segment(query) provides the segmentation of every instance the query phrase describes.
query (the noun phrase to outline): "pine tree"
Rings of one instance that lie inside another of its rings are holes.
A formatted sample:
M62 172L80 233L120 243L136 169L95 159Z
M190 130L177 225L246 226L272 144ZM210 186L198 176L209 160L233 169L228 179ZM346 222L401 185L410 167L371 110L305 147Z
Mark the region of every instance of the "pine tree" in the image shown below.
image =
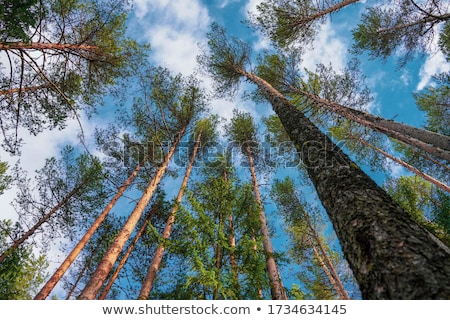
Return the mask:
M449 273L450 250L446 246L418 224L401 208L366 174L325 135L281 94L267 82L254 74L244 70L249 58L249 48L239 40L227 37L225 30L214 23L208 36L209 52L199 57L199 60L216 82L216 89L223 94L236 92L241 77L257 85L259 89L280 119L286 131L295 145L337 234L345 256L359 284L364 299L397 298L448 298L450 294ZM433 252L433 255L425 257L422 252ZM418 282L422 283L420 287L413 285ZM415 269L412 273L411 266Z

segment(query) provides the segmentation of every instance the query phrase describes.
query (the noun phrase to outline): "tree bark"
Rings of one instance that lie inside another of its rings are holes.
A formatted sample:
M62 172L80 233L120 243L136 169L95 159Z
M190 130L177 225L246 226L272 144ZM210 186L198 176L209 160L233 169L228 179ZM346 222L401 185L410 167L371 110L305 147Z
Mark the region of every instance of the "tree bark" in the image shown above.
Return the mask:
M435 156L436 157L450 161L450 137L424 129L414 127L401 123L390 120L387 120L377 116L337 104L300 89L289 86L287 87L294 92L302 95L312 101L316 105L364 126L385 134L390 137L420 149Z
M141 215L154 193L163 176L174 153L187 127L184 127L179 134L176 140L170 148L168 153L165 157L164 162L160 165L154 177L150 182L122 229L116 237L113 243L107 252L94 273L80 295L79 299L84 300L96 299L95 298L103 283L107 277L124 246L126 242L129 238Z
M450 249L414 220L392 200L393 199L367 175L302 113L266 81L235 66L235 71L257 85L265 97L271 104L295 146L317 191L318 195L332 222L346 258L357 280L364 299L450 299Z
M98 300L104 300L109 292L111 288L118 276L121 270L126 263L129 257L133 251L137 243L146 229L147 226L150 222L157 207L153 207L150 211L147 218L144 222L139 230L136 234L132 242L128 248L126 252L119 263L116 269L108 281L107 285L104 288L98 298Z
M194 164L197 153L200 146L202 133L200 131L197 137L197 140L187 168L180 188L177 197L175 204L172 209L164 230L163 229L162 238L166 240L170 238L170 235L173 228L173 224L175 223L175 216L178 210L180 204L182 200L184 193L186 187ZM164 242L158 246L151 263L148 269L147 274L140 291L138 298L139 300L143 300L147 299L151 291L155 278L160 266L165 249Z
M296 21L294 25L295 27L308 23L332 13L341 9L346 6L360 1L358 0L345 0L336 4L309 16L300 19Z
M86 232L75 247L70 253L35 297L34 300L43 300L47 298L50 293L80 253L104 220L105 220L107 216L115 204L132 182L138 173L141 168L141 164L138 164L137 166L125 182L118 190L116 194L102 212L96 219L91 226Z
M270 237L269 231L268 229L259 189L258 183L255 171L252 153L249 143L246 143L246 151L249 162L250 170L252 178L253 189L255 196L259 209L259 218L261 225L261 233L263 236L263 244L266 260L267 269L271 290L272 299L277 300L287 300L287 297L285 291L278 268L273 256L273 250Z

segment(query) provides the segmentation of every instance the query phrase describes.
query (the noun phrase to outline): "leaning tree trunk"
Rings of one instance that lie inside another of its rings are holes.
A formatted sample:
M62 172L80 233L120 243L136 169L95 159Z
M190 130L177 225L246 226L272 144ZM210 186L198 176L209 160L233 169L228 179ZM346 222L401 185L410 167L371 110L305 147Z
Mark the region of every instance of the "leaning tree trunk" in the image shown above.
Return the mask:
M299 18L298 20L294 22L294 26L298 26L303 25L318 19L322 18L327 15L332 13L338 11L346 6L361 1L359 0L344 0L340 2L327 8L309 16Z
M185 189L187 185L195 160L200 145L202 132L200 131L197 137L197 139L189 164L187 168L180 188L177 197L175 204L172 209L170 216L169 216L162 234L162 238L166 240L169 239L173 226L175 222L175 216L178 210L184 194ZM140 291L138 298L140 300L144 300L148 298L161 263L162 259L165 250L164 241L158 247L155 253L151 263L148 269L147 274Z
M112 268L124 246L126 242L129 238L141 216L144 210L154 193L163 176L167 169L169 163L187 127L184 127L180 132L176 140L170 148L168 153L165 157L163 163L160 165L153 178L148 185L133 211L105 255L94 273L80 295L79 299L84 300L95 299L97 294Z
M409 170L419 176L433 184L442 190L450 193L450 186L435 178L423 172L415 167L400 159L392 155L377 147L362 139L351 135L350 138L355 140L359 142L365 146L369 147L383 155L387 158L393 161Z
M104 300L107 296L115 281L119 275L121 270L126 263L129 257L133 251L137 243L146 229L154 214L158 207L153 207L148 214L146 219L136 234L132 242L129 246L119 263L117 267L111 277L109 278L108 282L98 297L98 300Z
M141 164L138 164L137 166L127 179L124 184L120 187L115 195L101 213L96 219L91 226L86 232L75 247L66 258L52 276L42 288L39 293L35 296L34 300L42 300L47 298L50 293L62 277L84 248L93 235L105 219L115 204L132 182L141 168Z
M272 299L277 300L287 300L286 292L285 291L278 268L273 256L273 250L265 216L261 198L255 170L254 165L252 153L249 143L246 143L246 151L249 163L252 179L253 188L256 200L258 205L259 211L259 218L261 225L261 232L263 236L263 246L266 259L267 270L270 284Z
M15 250L24 242L38 230L44 223L48 222L53 215L62 207L76 194L77 194L88 181L85 181L76 187L67 195L53 208L46 214L39 219L33 226L18 239L14 241L14 242L6 251L1 254L0 259L1 264L9 254Z
M303 96L310 100L316 105L341 116L347 119L384 134L390 137L417 148L422 150L434 156L445 160L450 161L450 137L438 133L423 129L414 127L394 121L385 119L365 112L340 105L303 90L289 86L290 90Z
M335 288L341 300L349 300L350 298L341 280L337 273L335 268L328 255L316 230L312 224L308 215L308 213L303 210L302 211L309 229L320 251L320 255L319 253L313 243L313 248L314 252L317 252L319 263L325 263L326 268L325 273L326 271L327 276L331 276L334 280L330 281Z
M357 280L364 299L450 299L450 249L424 228L416 222L381 188L366 174L324 134L283 96L264 80L235 66L235 71L257 85L261 92L270 103L297 149L302 160L333 225L342 247L345 256Z

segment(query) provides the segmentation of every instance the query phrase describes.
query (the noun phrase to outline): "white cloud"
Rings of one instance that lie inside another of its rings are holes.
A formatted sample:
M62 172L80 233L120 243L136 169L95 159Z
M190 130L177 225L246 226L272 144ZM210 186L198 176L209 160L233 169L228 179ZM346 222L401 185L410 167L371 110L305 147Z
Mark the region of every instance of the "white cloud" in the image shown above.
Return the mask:
M417 90L422 90L431 83L433 75L435 75L444 72L450 72L450 64L446 60L443 54L439 51L433 55L428 56L424 64L421 68L419 74L420 78L420 82L417 86Z
M327 65L331 63L335 70L341 70L345 68L347 49L344 42L339 39L335 31L332 27L330 21L323 24L313 43L313 49L307 50L303 56L303 66L311 70L315 70L317 64L321 63Z

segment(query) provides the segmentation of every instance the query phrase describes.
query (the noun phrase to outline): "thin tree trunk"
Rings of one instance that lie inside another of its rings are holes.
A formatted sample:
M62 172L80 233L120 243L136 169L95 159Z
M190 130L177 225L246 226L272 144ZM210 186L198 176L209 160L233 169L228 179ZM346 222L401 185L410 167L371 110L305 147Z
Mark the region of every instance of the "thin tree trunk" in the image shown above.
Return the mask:
M449 20L450 18L450 13L446 13L446 14L439 16L430 16L430 15L422 19L421 19L408 23L394 26L394 27L379 29L377 30L376 35L378 35L382 33L391 33L391 32L416 26L417 25L423 25L427 23L430 23L435 24L439 22L443 22Z
M141 164L138 164L137 166L127 179L124 184L120 187L115 195L97 218L83 236L75 247L65 259L59 267L35 297L34 300L43 300L47 298L50 293L80 253L96 231L107 216L115 204L132 182L138 173L141 168Z
M364 145L371 148L397 163L426 180L430 182L442 190L450 193L450 187L444 183L439 180L434 178L411 165L404 161L390 154L379 148L360 138L351 135L351 138L354 139Z
M7 95L17 93L21 93L31 91L37 91L42 89L46 89L51 87L51 85L39 85L41 86L36 86L20 88L13 88L4 90L0 90L0 95Z
M95 299L97 294L112 268L124 246L141 216L143 211L149 202L162 178L175 151L187 127L184 127L179 134L176 140L170 148L168 153L165 157L164 162L160 165L154 177L150 182L122 229L107 252L89 281L83 290L79 298L83 300Z
M15 240L13 244L0 256L0 263L2 263L7 256L16 249L25 241L32 235L33 235L40 226L46 222L62 207L70 200L72 196L79 192L83 186L88 182L84 181L83 183L76 187L65 197L52 209L46 214L39 219L37 223L26 232L17 240Z
M147 226L151 220L157 207L152 207L146 219L139 230L136 234L132 242L125 253L118 265L116 269L108 281L107 285L104 288L98 298L98 300L104 300L109 292L123 267L126 263L129 257L133 251L137 243L146 229Z
M333 279L332 283L336 290L341 300L349 300L350 298L341 281L335 269L333 264L329 258L327 253L322 243L322 241L317 233L310 220L308 213L302 210L306 222L319 249L321 253L321 258L325 261L328 271ZM316 250L316 249L313 245L313 249Z
M69 300L76 288L78 284L81 280L86 270L87 270L91 263L94 257L101 245L104 241L104 237L97 245L85 262L85 263L82 269L79 273L76 280L72 286L66 297L66 300Z
M240 290L238 274L238 268L236 256L235 252L236 246L236 242L235 231L233 223L233 216L231 211L228 215L228 225L230 252L230 260L232 276L233 286L234 290L236 294L237 298L239 298L239 292ZM224 174L223 177L225 182L227 183L228 182L228 178L226 170L224 170Z
M40 50L47 50L64 51L68 50L73 51L81 51L98 52L100 48L97 46L86 45L80 44L74 44L54 43L32 42L28 43L22 42L12 42L8 43L2 42L4 43L0 43L0 51L5 50L25 50L29 49Z
M295 88L291 86L288 86L290 90L302 95L312 101L316 105L364 126L385 134L390 137L420 149L437 157L450 161L450 137L424 129L414 127L401 123L386 119L361 111L340 105L319 97L306 91Z
M177 197L176 201L173 207L166 223L165 229L163 230L162 237L164 239L169 239L175 222L175 217L184 194L185 189L187 185L195 160L201 142L201 138L202 132L200 131L197 137L197 140L187 168L180 188ZM160 266L165 249L163 242L157 248L151 263L148 269L146 277L142 285L138 298L139 300L143 300L147 299L151 291L155 278Z
M325 273L331 284L336 292L340 297L340 299L344 299L341 294L339 286L337 284L335 279L331 273L327 265L317 249L312 241L311 242L310 244L312 248L313 249L314 255L317 259L321 267Z
M318 19L341 9L344 7L354 3L359 2L359 0L345 0L336 4L309 16L303 17L298 20L294 23L294 26L300 26Z
M217 242L215 248L215 256L216 280L218 284L220 280L220 274L222 267L222 246L220 242L220 234L223 229L223 217L221 212L219 209L219 218L218 216L219 223L217 231ZM218 300L219 298L219 293L218 286L213 287L213 300Z
M287 300L287 298L279 272L279 271L273 256L273 250L268 229L263 207L256 175L253 160L252 152L249 143L246 143L246 148L247 156L249 160L250 172L251 172L253 188L255 196L259 209L259 218L261 225L261 232L263 236L263 245L266 258L267 270L271 289L272 299L277 300Z
M235 66L235 71L257 85L262 93L272 106L297 149L338 236L345 256L349 263L357 280L364 299L450 299L450 249L414 220L393 201L391 197L368 176L302 113L266 81Z

